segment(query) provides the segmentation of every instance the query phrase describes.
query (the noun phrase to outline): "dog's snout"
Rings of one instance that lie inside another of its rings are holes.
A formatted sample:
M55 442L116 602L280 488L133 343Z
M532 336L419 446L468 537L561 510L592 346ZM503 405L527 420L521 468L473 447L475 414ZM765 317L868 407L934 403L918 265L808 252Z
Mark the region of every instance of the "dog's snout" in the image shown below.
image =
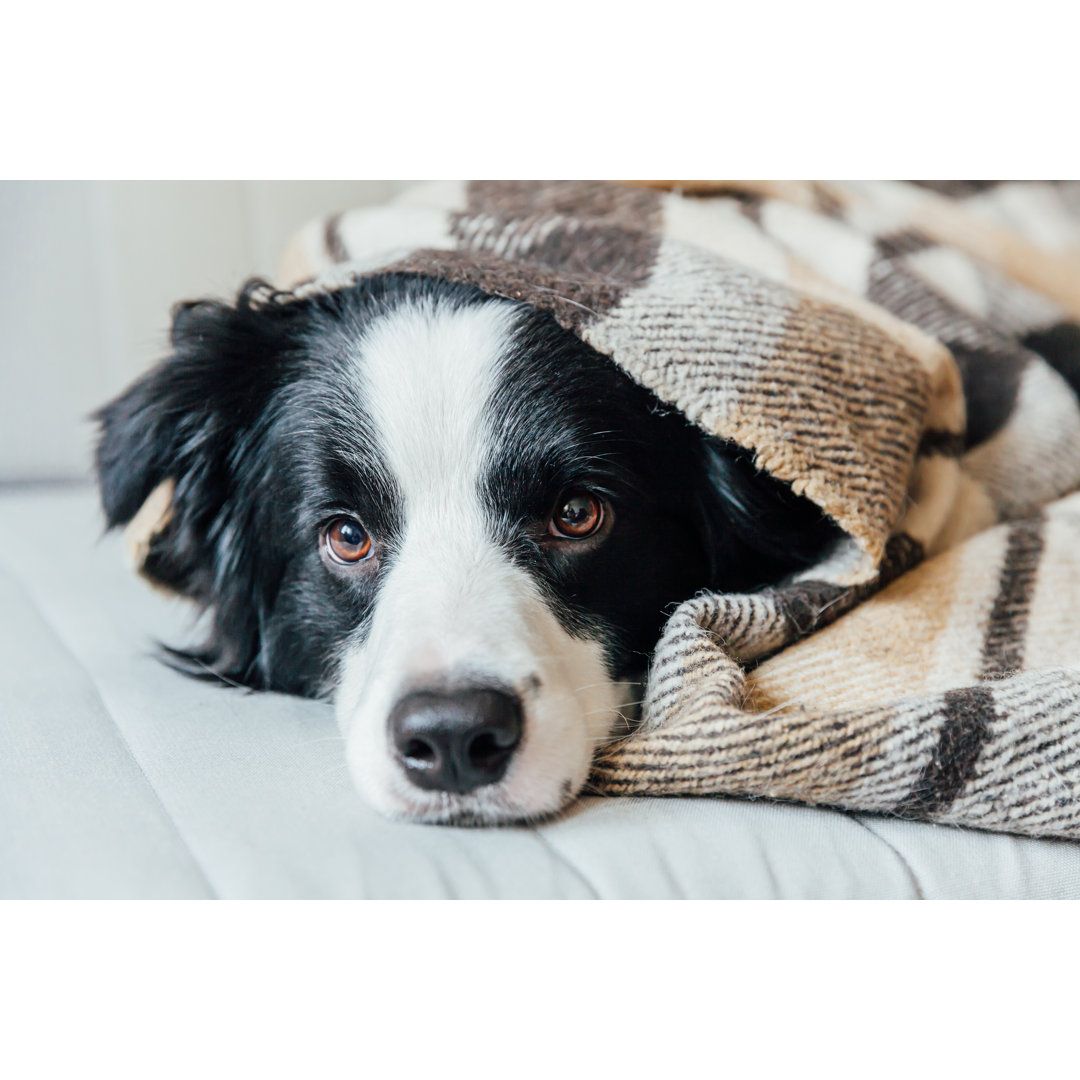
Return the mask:
M521 702L517 696L502 690L484 687L445 692L416 691L400 700L390 715L390 731L397 754L411 782L424 789L463 793L494 783L502 777L521 739L523 723Z

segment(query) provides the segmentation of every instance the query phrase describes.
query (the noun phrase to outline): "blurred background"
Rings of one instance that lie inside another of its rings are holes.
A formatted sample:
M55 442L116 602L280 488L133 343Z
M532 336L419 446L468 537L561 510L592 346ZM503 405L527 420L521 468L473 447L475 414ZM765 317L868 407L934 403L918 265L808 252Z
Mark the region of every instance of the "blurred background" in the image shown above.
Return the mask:
M251 274L273 278L288 236L308 220L337 210L385 201L407 184L403 181L7 181L0 188L0 482L83 479L88 475L93 428L85 417L166 352L170 306L178 300L209 296L230 297Z

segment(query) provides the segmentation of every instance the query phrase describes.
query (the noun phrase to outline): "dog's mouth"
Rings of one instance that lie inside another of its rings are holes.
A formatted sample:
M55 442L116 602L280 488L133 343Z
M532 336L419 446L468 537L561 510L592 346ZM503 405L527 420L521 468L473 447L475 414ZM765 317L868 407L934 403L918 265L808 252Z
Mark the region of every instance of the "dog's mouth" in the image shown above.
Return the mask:
M536 700L526 701L512 689L494 686L471 686L450 691L413 691L401 699L390 714L389 731L395 770L401 781L393 785L401 807L396 816L423 823L474 826L534 822L556 815L575 799L586 781L592 750L590 746L536 747L544 739Z
M361 795L389 817L419 823L479 826L535 823L560 814L586 790L593 757L600 747L631 732L636 723L640 685L627 682L592 686L586 702L557 693L523 693L505 685L488 684L412 689L400 697L388 714L385 739L374 755L365 751L360 738L349 739L349 764Z
M392 818L417 824L446 825L458 827L484 827L526 825L540 823L555 817L570 806L581 792L575 791L572 782L568 780L562 785L558 799L549 806L540 808L523 804L508 796L505 791L482 791L467 795L440 794L433 797L429 794L422 797L411 796L403 800L397 809L388 814Z

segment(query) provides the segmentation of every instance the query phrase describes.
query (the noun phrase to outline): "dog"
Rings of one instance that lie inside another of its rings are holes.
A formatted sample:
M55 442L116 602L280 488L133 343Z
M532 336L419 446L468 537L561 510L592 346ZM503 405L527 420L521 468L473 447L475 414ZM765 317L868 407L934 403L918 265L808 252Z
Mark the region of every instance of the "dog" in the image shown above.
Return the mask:
M435 278L386 272L329 292L283 303L256 303L264 285L249 282L233 304L200 300L174 309L171 355L98 413L97 473L108 527L127 524L162 481L174 482L168 522L149 543L143 569L150 578L210 609L210 638L199 648L168 653L183 670L248 687L333 700L351 774L365 799L390 816L435 823L491 824L541 819L562 809L584 789L596 747L630 730L651 651L672 608L702 590L748 591L776 583L821 559L840 531L814 504L755 468L747 452L707 435L538 308Z

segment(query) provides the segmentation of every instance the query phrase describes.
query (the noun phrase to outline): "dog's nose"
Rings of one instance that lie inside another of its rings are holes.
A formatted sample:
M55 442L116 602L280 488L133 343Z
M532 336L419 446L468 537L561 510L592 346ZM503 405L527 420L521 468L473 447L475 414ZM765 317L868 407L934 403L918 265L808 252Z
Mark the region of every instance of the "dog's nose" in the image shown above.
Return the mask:
M416 691L401 699L390 714L390 729L397 754L411 782L424 789L464 793L495 782L502 777L520 740L523 726L521 703L517 696L494 688L471 688L450 692Z

